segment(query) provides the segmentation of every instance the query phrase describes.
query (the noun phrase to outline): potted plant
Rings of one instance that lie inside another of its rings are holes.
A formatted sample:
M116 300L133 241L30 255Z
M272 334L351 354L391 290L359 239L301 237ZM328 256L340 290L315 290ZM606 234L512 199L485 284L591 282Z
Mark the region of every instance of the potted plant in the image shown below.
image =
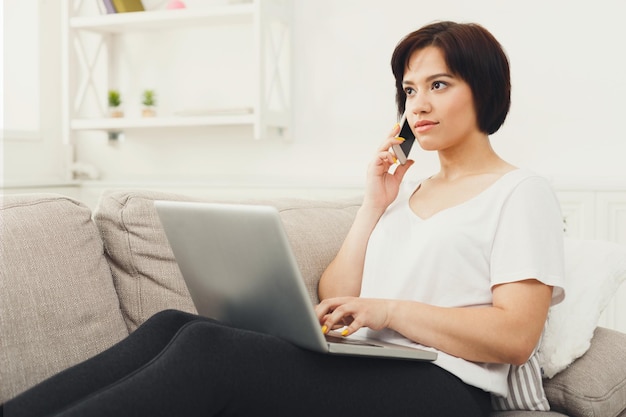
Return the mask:
M123 112L120 108L121 102L121 96L119 91L113 89L108 91L108 104L110 112L110 117L123 117Z
M142 95L142 103L144 106L142 113L143 117L154 117L156 114L154 107L156 104L156 99L154 90L145 90Z

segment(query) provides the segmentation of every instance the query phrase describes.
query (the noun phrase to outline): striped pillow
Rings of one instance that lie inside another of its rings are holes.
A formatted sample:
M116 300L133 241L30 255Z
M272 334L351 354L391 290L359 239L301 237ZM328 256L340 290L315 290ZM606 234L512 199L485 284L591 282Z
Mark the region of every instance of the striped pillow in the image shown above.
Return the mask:
M541 369L539 363L536 350L527 362L520 366L511 366L508 377L508 388L509 394L506 398L494 395L492 395L492 406L494 410L502 411L513 410L549 411L550 407L545 394L542 381Z

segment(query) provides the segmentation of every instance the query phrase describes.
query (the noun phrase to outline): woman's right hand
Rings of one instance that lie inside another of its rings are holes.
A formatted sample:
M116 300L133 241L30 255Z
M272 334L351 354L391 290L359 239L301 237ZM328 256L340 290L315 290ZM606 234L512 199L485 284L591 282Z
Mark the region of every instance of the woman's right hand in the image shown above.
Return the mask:
M397 196L400 183L406 172L415 161L408 159L405 165L396 164L397 160L391 148L392 145L403 143L403 139L396 137L400 130L400 125L396 124L388 136L381 145L378 150L375 157L370 163L368 167L364 199L363 206L384 211L391 202L393 202ZM390 173L389 170L393 164L397 165L393 173Z

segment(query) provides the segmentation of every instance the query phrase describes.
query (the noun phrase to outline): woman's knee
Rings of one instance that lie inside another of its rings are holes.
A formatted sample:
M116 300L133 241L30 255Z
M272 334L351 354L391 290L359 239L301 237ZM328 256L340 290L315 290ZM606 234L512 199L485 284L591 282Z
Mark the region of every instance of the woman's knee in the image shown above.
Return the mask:
M165 309L156 313L146 320L140 327L159 326L176 327L180 327L188 322L201 318L197 315L182 311L173 309Z

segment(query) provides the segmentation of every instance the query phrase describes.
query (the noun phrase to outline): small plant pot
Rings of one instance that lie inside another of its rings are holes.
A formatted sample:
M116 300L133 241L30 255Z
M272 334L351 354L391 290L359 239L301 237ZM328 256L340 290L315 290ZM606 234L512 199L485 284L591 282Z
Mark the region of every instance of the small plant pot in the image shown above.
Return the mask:
M154 109L150 108L144 108L142 111L142 116L145 117L154 117L156 116L156 112Z
M115 108L111 108L109 112L111 118L120 118L124 117L124 113L121 109Z

